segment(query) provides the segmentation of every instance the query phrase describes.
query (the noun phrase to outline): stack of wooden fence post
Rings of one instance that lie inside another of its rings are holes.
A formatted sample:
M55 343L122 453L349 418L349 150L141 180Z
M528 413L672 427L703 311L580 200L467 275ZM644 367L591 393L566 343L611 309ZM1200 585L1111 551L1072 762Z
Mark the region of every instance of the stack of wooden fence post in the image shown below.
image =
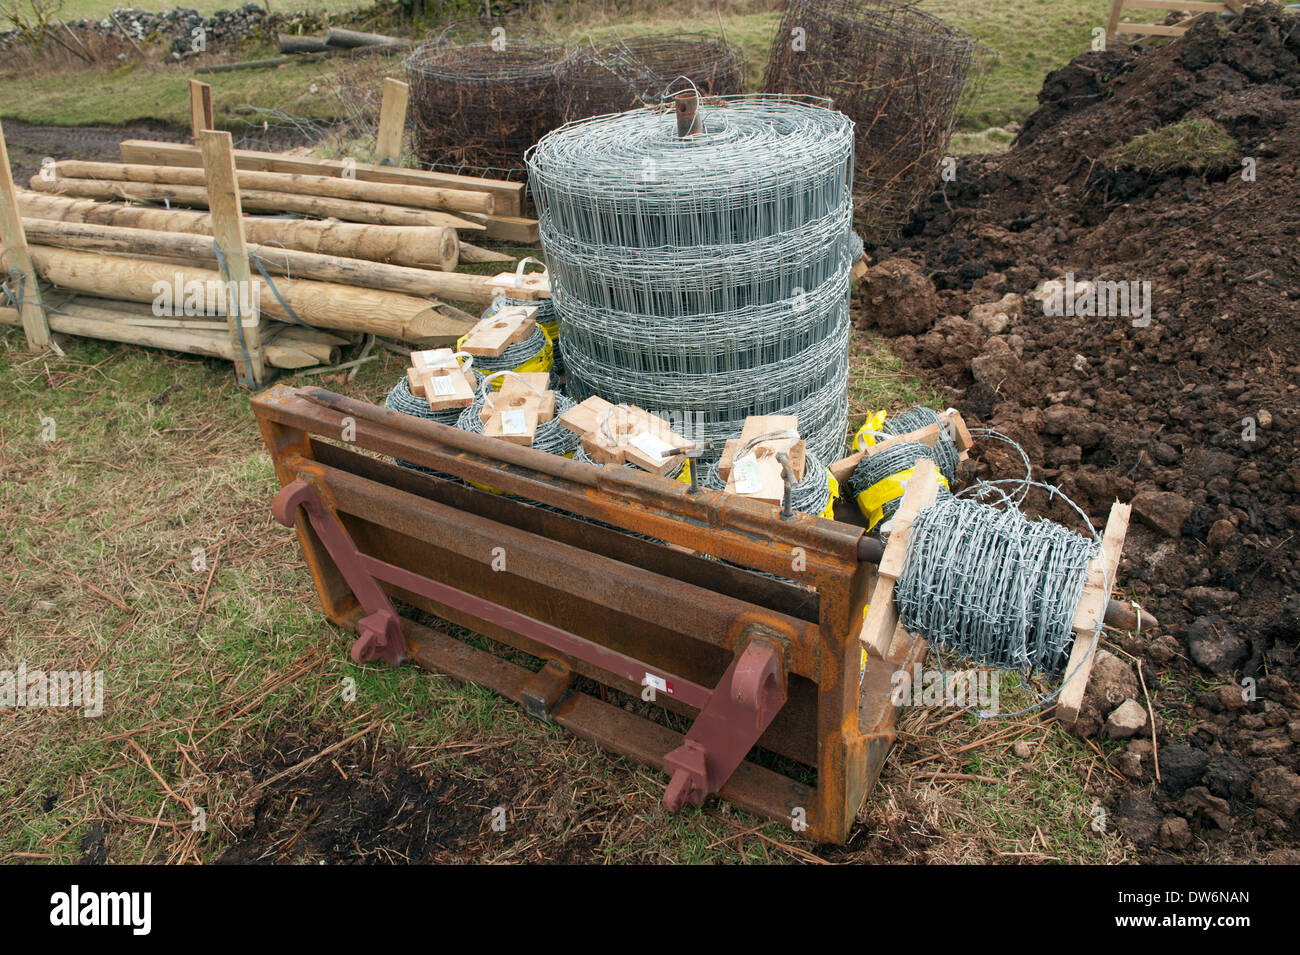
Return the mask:
M479 310L502 290L502 276L456 272L459 262L514 263L514 257L462 241L462 234L526 245L537 241L537 222L522 216L523 184L382 165L233 149L229 134L201 128L211 122L207 87L196 82L193 94L196 145L129 140L121 143L122 162L48 161L24 190L13 185L0 131L0 251L9 295L0 295L0 324L24 325L30 348L47 348L49 330L219 357L234 361L240 380L252 386L265 380L267 367L295 368L337 361L340 347L367 333L425 345L451 344L474 324ZM237 287L250 291L254 307L243 308L216 292ZM378 139L390 153L400 141L400 115L397 131L381 129ZM522 288L510 294L526 298L548 293Z

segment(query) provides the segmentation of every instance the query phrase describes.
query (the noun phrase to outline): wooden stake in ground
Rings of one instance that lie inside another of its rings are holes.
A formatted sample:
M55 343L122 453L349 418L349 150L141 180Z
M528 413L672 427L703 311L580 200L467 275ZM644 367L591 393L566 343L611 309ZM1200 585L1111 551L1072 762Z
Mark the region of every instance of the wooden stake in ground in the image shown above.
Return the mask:
M39 287L21 224L21 217L2 127L0 127L0 266L3 270L0 280L7 281L21 299L20 308L23 327L28 346L33 350L49 349L51 343L50 332L42 301Z
M192 135L197 143L201 133L214 127L211 89L210 85L197 80L191 79L189 83L190 105Z
M385 78L383 88L383 96L377 137L376 154L381 165L399 166L400 162L410 85L397 79Z
M235 364L239 383L258 388L265 382L265 365L262 351L259 310L252 292L254 285L244 236L242 212L234 162L232 136L226 131L204 130L198 136L208 183L207 192L216 246L224 258L224 274L231 289L230 298L239 300L241 308L228 308L227 317L231 347L237 356ZM244 314L248 303L252 303L251 314Z

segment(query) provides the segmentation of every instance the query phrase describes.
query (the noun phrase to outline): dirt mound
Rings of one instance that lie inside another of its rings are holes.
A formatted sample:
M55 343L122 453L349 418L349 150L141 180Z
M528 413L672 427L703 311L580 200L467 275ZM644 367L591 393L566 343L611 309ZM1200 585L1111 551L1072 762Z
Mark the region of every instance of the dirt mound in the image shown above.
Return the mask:
M933 283L939 304L929 327L893 340L904 360L931 371L965 413L1023 443L1043 475L1061 485L1100 525L1113 498L1134 502L1134 520L1120 581L1162 619L1161 632L1132 639L1124 648L1167 670L1176 683L1156 691L1162 745L1190 747L1189 770L1128 798L1150 801L1157 816L1189 821L1192 845L1242 848L1247 819L1255 824L1250 851L1296 842L1300 829L1291 793L1300 765L1300 680L1295 659L1300 620L1300 277L1300 18L1260 4L1231 20L1201 17L1184 37L1155 49L1119 48L1084 55L1048 76L1034 111L1008 155L963 160L955 181L921 208L896 248L876 253L911 259ZM1241 162L1211 173L1178 132L1210 120L1235 140ZM1153 131L1173 145L1162 164L1140 167L1121 160L1134 137ZM1135 841L1183 851L1183 824L1156 820ZM990 449L976 463L979 476L1017 476L1015 457ZM860 293L855 314L860 325L875 326L871 303ZM1127 805L1120 818L1143 818L1145 805ZM1223 781L1240 769L1247 778L1240 786Z

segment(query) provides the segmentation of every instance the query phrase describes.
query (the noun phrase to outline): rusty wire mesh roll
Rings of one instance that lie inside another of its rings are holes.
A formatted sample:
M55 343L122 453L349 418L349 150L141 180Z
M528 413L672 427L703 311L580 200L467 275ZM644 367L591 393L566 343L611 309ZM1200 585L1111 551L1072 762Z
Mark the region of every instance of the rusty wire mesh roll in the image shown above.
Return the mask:
M556 101L557 71L566 54L562 44L530 28L499 18L488 21L459 21L444 29L438 37L418 47L406 61L416 154L426 163L506 170L522 169L524 151L561 122Z
M887 0L791 0L774 40L763 86L768 93L798 93L830 97L835 108L855 121L855 218L859 230L869 243L877 244L896 236L923 195L933 186L951 134L965 85L988 56L969 35L914 7Z
M733 95L743 91L744 59L740 49L715 36L703 33L686 33L671 35L645 35L596 44L590 40L576 48L559 70L559 92L562 117L567 122L660 102L666 88L680 76L690 80L702 95Z

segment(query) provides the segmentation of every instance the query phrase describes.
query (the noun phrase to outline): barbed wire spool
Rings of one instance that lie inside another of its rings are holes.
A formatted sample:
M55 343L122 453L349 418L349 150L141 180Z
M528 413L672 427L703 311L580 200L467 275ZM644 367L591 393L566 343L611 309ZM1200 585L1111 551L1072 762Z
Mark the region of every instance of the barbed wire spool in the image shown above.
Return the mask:
M868 521L868 530L881 529L882 536L897 511L917 461L922 458L937 459L936 448L917 442L896 442L862 458L846 482L850 495ZM950 470L946 470L936 462L939 498L950 495L951 484L956 480L956 452L954 447Z
M427 400L413 394L410 390L408 377L403 375L388 393L385 399L385 407L400 413L454 427L458 420L463 409L455 408L435 410L430 407ZM460 479L399 459L394 459L396 464L421 473L434 475L458 482ZM474 370L475 390L483 381L483 375Z
M663 476L673 480L682 480L685 475L685 480L689 480L689 461L684 458L681 463ZM587 453L581 442L573 454L573 460L602 467L609 466L605 463L593 460ZM621 466L629 468L639 468L636 464L626 460Z
M935 184L968 80L991 60L970 35L911 5L884 0L791 0L773 42L763 85L768 93L803 93L830 97L836 108L850 117L856 125L855 213L859 230L871 245L895 238L920 200Z
M854 241L851 225L852 126L845 117L808 98L755 96L706 99L700 108L701 135L680 138L673 113L654 106L570 123L546 137L526 155L530 183L539 211L539 226L550 269L568 390L579 399L595 394L615 403L636 404L673 421L689 439L723 439L740 431L745 418L755 414L798 414L809 448L828 460L839 456L846 428L849 331L848 291Z
M939 436L931 454L936 466L950 485L955 484L960 460L960 453L941 416L933 409L922 406L915 406L900 414L886 418L882 428L883 433L896 436L908 434L934 424L939 426Z
M804 475L791 489L792 508L797 513L830 516L830 509L839 492L837 483L820 458L810 450L806 449ZM715 460L702 466L700 481L702 485L714 490L725 490L726 482L719 473L719 461Z
M912 523L903 568L893 590L901 625L908 631L981 664L999 669L1058 676L1064 672L1075 638L1073 621L1087 578L1088 566L1101 544L1096 535L1084 536L1050 520L1030 520L1014 506L996 507L967 498L946 496L919 512Z
M574 406L574 401L556 391L554 417L538 424L531 447L535 449L563 456L572 456L580 443L580 437L560 424L559 417ZM458 429L476 434L484 434L481 414L494 383L489 381L490 374L480 381L473 401L460 412L456 425Z
M473 367L487 375L500 371L527 372L551 372L554 367L554 349L549 338L540 325L535 325L526 340L507 346L499 356L474 356ZM457 340L457 350L461 350L465 337ZM494 382L494 390L500 390L500 380Z
M556 374L562 374L564 370L561 351L558 346L558 317L553 301L549 298L532 300L513 298L503 293L497 296L481 313L480 319L488 319L504 308L516 306L531 306L537 308L535 320L552 344L553 353L552 357L553 365L552 371Z
M560 123L557 101L557 71L565 56L564 47L557 41L521 23L498 17L491 20L465 20L448 25L436 38L416 48L406 62L416 154L424 163L520 170L525 150Z
M671 82L679 78L688 79L701 95L735 95L743 91L745 61L740 49L719 37L704 33L644 35L597 44L591 40L574 48L558 71L562 118L567 122L658 103Z

